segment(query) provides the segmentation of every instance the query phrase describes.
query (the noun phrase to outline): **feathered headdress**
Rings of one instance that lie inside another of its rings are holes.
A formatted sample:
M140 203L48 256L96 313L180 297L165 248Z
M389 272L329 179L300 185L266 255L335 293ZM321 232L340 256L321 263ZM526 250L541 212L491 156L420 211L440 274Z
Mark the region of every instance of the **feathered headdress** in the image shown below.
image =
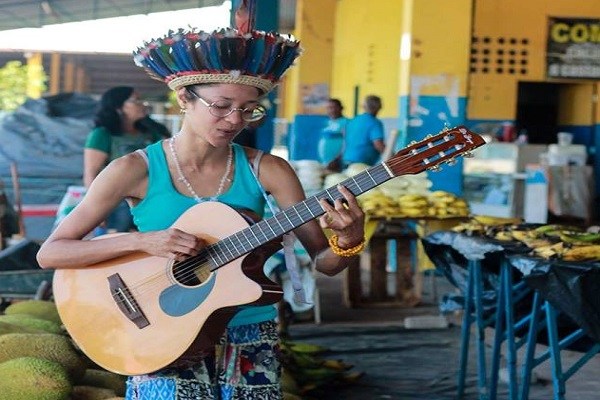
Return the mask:
M300 43L291 36L270 32L252 30L254 15L254 3L242 0L233 20L238 29L226 28L209 33L193 28L185 30L169 31L166 36L146 42L133 53L136 65L143 67L155 79L161 80L174 90L184 86L203 83L235 83L253 86L267 92L273 89L285 72L301 53Z

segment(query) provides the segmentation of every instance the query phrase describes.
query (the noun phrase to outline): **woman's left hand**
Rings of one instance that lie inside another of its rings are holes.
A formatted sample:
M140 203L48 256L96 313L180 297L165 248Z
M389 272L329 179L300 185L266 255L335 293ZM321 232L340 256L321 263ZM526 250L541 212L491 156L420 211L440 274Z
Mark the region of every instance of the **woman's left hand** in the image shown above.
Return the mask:
M364 241L364 213L360 207L354 195L344 186L338 185L336 189L343 195L345 202L341 199L335 200L333 207L326 199L321 199L320 203L326 213L319 218L320 226L324 229L330 228L338 237L338 245L342 248L351 248L358 245Z

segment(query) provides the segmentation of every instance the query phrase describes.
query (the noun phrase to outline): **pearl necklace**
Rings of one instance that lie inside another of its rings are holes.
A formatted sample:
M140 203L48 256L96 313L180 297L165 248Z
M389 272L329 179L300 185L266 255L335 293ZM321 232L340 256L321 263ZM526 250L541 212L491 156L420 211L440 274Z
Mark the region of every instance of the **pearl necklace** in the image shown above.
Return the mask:
M177 170L179 176L178 181L183 183L187 188L190 193L193 197L195 201L199 203L203 201L201 197L196 193L191 184L186 178L181 168L174 144L175 139L180 135L178 134L169 139L169 148L174 160L175 166ZM215 200L218 196L222 194L224 187L230 173L233 159L233 154L232 147L233 146L229 145L229 152L225 172L220 181L217 192L214 196L210 197L211 200Z

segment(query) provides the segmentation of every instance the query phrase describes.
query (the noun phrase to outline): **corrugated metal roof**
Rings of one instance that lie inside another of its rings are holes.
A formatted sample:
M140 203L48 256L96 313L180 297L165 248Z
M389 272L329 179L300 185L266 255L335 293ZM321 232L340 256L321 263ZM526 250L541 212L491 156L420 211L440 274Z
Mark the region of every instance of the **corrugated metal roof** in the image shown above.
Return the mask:
M45 0L0 0L0 31L28 27L38 27L51 24L160 12L222 5L225 0ZM165 97L169 90L163 83L150 79L142 69L134 65L131 55L116 54L80 53L60 52L62 67L68 62L83 70L85 74L84 92L92 94L101 94L110 87L122 84L134 86L145 96L156 98ZM295 23L296 0L279 0L279 23L281 32L291 32L294 28ZM0 51L0 68L10 60L26 61L27 52L17 50L9 51ZM44 69L49 75L51 52L43 51L43 61ZM61 71L60 91L64 90L64 75Z
M134 63L131 55L123 54L110 54L60 53L61 60L60 87L59 92L65 92L74 91L65 88L65 67L67 63L71 63L77 68L82 70L85 75L85 82L81 91L88 94L99 95L111 87L122 85L127 85L135 87L145 99L165 99L170 90L164 83L150 78L142 68L137 67ZM26 62L26 53L18 51L11 52L0 52L0 68L11 60ZM50 73L51 53L45 52L43 56L43 64L46 74Z
M46 25L116 17L205 7L222 5L225 0L0 0L0 31L23 28L34 28Z

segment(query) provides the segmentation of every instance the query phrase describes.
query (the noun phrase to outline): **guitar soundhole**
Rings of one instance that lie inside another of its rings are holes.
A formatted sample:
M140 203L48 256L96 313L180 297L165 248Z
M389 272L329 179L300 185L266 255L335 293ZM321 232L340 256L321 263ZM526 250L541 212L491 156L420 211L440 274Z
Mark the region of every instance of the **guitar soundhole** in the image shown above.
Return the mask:
M207 263L195 264L197 263L192 264L185 261L173 263L173 275L177 282L185 286L196 286L202 284L209 278L211 273L210 267Z

